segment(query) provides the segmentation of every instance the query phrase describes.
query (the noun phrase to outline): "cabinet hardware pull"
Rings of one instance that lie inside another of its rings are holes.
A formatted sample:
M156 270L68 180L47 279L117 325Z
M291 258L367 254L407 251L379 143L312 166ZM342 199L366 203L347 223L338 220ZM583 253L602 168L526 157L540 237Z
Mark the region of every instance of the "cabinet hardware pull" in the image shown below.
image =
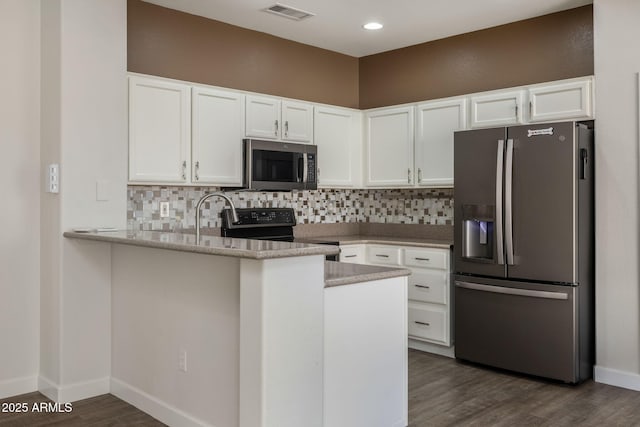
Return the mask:
M420 285L416 284L415 287L421 288L430 289L430 286L422 285Z
M389 258L389 255L381 254L376 254L377 257Z
M352 255L345 255L345 258L352 258L358 256L354 254Z
M430 326L430 324L426 322L415 321L413 322L420 325L429 326Z
M199 179L199 161L196 161L195 166L195 180L198 181Z
M186 161L183 161L182 164L182 179L185 180L186 180L186 170L187 164L186 166Z
M276 118L275 123L275 135L277 138L278 134L278 130L279 124L278 126L278 121Z
M430 261L430 259L428 258L415 257L416 260L423 261Z
M411 169L409 168L407 169L408 173L407 177L409 185L411 182Z
M529 117L531 120L532 116L532 101L530 101L529 104Z
M515 115L517 119L518 116L518 106L516 103L515 108Z
M418 183L421 183L422 181L422 175L421 168L418 168Z
M288 137L288 132L289 128L288 124L288 120L286 121L285 122L285 137Z

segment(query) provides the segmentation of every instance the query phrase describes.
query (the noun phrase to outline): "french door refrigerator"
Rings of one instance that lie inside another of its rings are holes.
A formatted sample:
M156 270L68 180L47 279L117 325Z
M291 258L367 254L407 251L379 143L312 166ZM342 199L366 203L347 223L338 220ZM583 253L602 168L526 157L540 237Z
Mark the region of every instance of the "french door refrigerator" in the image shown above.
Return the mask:
M455 354L457 358L513 371L575 383L591 377L594 359L594 293L593 122L562 122L455 132L454 142L454 191L455 311Z

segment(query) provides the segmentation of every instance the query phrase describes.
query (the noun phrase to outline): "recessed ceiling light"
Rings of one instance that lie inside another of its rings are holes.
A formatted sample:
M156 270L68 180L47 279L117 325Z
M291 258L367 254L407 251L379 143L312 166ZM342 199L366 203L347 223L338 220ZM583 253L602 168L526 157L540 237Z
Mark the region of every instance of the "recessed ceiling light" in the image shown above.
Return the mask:
M363 28L369 30L378 30L384 27L383 26L383 25L377 22L370 22L363 25Z

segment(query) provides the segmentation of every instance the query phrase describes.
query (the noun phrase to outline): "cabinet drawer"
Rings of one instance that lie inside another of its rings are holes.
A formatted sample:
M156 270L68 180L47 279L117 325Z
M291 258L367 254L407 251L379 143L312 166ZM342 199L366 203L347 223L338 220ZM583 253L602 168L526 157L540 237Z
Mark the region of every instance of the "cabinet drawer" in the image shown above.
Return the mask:
M412 300L441 304L447 304L448 300L448 274L446 271L422 270L412 270L412 274L409 278L408 298Z
M447 321L447 311L418 304L409 304L408 313L408 334L411 336L441 343L448 344Z
M396 247L384 246L369 246L367 249L367 262L374 264L396 265L400 265L400 249Z
M348 245L346 246L340 246L341 253L340 254L340 261L350 263L364 263L364 248L360 245Z
M446 250L441 250L409 249L405 249L405 265L414 267L433 268L446 270L448 269L449 259L449 252Z

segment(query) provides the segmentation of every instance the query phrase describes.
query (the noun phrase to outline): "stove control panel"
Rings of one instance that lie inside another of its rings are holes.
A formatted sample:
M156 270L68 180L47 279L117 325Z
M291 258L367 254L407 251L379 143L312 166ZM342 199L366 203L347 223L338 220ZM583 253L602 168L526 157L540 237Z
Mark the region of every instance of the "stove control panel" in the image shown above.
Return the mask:
M223 228L243 228L261 226L294 226L296 223L295 215L293 209L289 208L244 208L236 209L239 218L239 222L235 224L231 223L231 210L226 208L223 212Z

